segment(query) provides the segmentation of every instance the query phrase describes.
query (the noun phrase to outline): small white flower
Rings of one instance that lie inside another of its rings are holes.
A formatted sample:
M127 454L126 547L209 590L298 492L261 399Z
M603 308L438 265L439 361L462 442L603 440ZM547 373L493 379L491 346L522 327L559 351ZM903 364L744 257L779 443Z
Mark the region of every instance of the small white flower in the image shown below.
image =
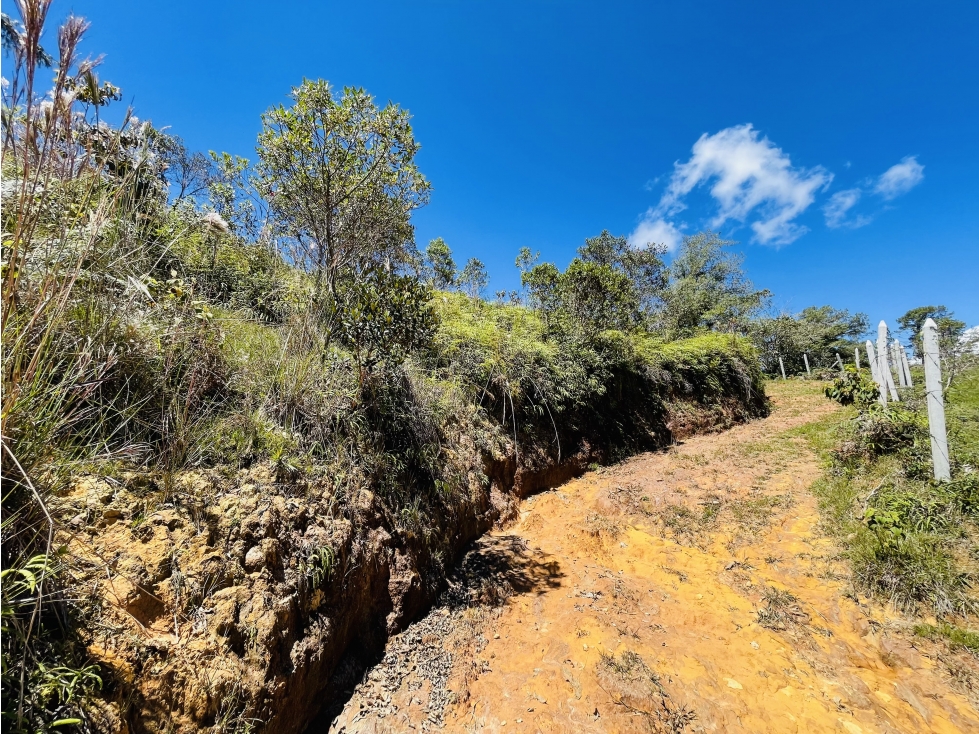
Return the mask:
M204 216L204 223L211 229L221 233L226 233L230 230L228 224L221 215L215 212L210 212Z

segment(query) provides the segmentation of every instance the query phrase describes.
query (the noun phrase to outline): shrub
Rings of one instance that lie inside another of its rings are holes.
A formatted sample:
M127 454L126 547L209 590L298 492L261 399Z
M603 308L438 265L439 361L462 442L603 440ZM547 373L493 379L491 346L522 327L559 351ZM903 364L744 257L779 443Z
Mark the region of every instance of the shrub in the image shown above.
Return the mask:
M857 460L870 461L886 455L901 453L910 458L921 454L928 441L927 425L923 417L917 413L892 403L884 409L874 405L858 414L844 429L846 439L836 453L837 459L850 464Z
M852 365L845 365L843 370L833 383L825 388L826 396L845 406L854 404L865 407L870 406L878 400L880 395L879 389L875 381L864 372L858 370Z

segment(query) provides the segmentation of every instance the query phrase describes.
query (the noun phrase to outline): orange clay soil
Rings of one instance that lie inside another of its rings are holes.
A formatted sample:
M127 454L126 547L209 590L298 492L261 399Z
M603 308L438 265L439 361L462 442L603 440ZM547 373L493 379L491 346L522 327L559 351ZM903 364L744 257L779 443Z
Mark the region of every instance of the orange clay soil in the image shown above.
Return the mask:
M447 670L442 706L432 697L439 666L417 659L386 684L383 664L368 674L333 725L332 731L396 731L421 730L525 732L738 731L763 732L979 732L979 716L969 700L953 686L946 666L935 661L935 644L913 638L902 616L853 596L835 545L819 531L817 504L808 489L823 469L796 427L830 418L835 406L819 394L817 384L774 385L772 416L722 433L691 438L669 451L641 455L527 500L516 523L484 539L474 552L498 564L500 554L510 554L506 573L495 576L511 591L508 599L465 609L437 608L423 621L416 651L428 645Z

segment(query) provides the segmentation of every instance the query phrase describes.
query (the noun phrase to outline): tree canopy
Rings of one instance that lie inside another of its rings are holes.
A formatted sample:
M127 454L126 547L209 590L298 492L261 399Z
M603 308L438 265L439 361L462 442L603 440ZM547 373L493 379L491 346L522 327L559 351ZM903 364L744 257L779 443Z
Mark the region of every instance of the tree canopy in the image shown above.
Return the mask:
M734 243L720 239L715 233L708 231L684 239L669 268L669 282L663 295L662 324L668 332L676 336L687 335L701 328L717 330L744 330L750 317L758 312L771 294L766 290L756 290L743 271L741 258L723 249Z
M404 263L410 258L414 237L409 213L428 202L430 186L413 161L420 147L414 138L407 111L392 103L380 109L365 89L346 87L338 97L329 82L306 80L292 92L293 106L274 106L263 115L257 150L259 158L257 169L259 186L285 239L291 244L291 260L316 274L317 289L324 283L330 293L335 293L337 280L344 271L361 269L372 263Z

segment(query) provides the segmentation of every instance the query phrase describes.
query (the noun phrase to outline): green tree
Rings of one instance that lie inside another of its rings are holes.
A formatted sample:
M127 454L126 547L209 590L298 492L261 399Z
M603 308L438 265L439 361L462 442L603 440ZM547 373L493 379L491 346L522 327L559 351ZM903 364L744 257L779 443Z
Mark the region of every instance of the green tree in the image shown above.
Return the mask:
M670 281L663 295L664 304L660 315L662 324L669 333L675 336L688 335L702 328L725 331L744 331L751 316L758 312L771 294L766 290L756 290L744 274L741 258L728 252L723 248L735 243L722 240L713 232L708 231L683 239L680 249L669 268Z
M920 358L923 353L921 337L921 330L925 321L929 318L933 319L938 327L941 350L947 352L954 348L964 332L966 326L965 322L954 318L954 313L950 311L943 305L934 306L930 305L911 309L896 320L902 329L910 336L910 342L916 356Z
M431 306L431 289L413 276L394 273L379 265L370 265L355 278L343 279L337 286L337 298L333 305L335 312L331 321L335 337L351 352L358 369L361 383L380 363L399 364L410 351L430 342L437 324L437 317Z
M551 263L541 263L533 265L521 273L521 283L528 295L528 303L541 314L548 325L553 326L556 314L561 305L561 296L559 286L562 274L556 266ZM525 251L529 255L529 249L525 248L521 252ZM533 261L525 260L528 264Z
M449 247L441 237L430 241L425 254L425 273L434 288L441 290L451 289L456 283L456 265Z
M640 302L633 281L623 272L611 266L575 258L561 277L560 284L562 307L570 317L574 326L589 331L598 331L606 329L630 330L640 325Z
M575 331L592 334L607 329L631 330L641 325L640 304L635 288L627 275L611 266L575 258L563 274L552 263L541 263L522 273L522 284L527 291L529 303L540 312L550 330L568 333Z
M420 147L414 139L408 112L391 103L380 109L366 90L346 87L338 98L329 82L304 80L292 93L293 105L273 107L263 115L257 150L259 158L257 169L259 188L286 237L292 261L315 273L318 292L323 283L332 295L344 270L358 270L379 262L402 264L411 258L413 231L410 221L411 211L427 203L431 187L413 162Z
M210 204L223 219L228 222L235 232L254 238L258 235L261 219L259 203L249 177L249 159L223 152L209 151L211 165L207 185Z
M797 315L781 314L775 317L761 318L751 322L748 331L760 352L764 370L774 373L778 368L778 358L782 356L787 372L800 373L805 369L803 355L808 355L811 368L830 367L834 362L838 351L846 361L869 328L869 320L866 314L859 313L851 315L847 310L838 310L828 306L806 308Z
M213 174L212 161L200 151L190 151L179 136L160 133L157 143L158 154L162 162L162 167L169 189L171 203L175 207L185 199L196 199L206 193Z
M578 249L578 256L584 262L598 264L612 269L624 275L630 283L641 310L647 314L652 314L657 307L668 281L668 274L662 258L666 251L666 247L659 245L652 245L642 248L632 248L625 237L617 237L610 234L608 230L604 230L598 236L586 239L584 245Z
M522 247L519 252L515 261L515 265L522 275L528 272L535 267L539 260L540 256L539 252L534 253L527 247Z
M460 273L457 281L462 290L473 298L479 298L489 284L489 276L483 263L477 258L470 258L463 269Z

